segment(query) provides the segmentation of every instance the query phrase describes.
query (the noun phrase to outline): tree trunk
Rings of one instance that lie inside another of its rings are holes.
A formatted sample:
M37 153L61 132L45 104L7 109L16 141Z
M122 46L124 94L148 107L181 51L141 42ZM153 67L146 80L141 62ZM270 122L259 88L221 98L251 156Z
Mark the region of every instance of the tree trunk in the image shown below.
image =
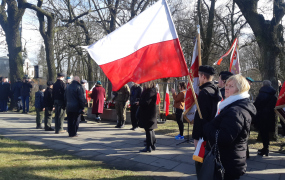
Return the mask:
M6 41L8 46L9 58L10 77L11 83L12 83L16 82L17 78L22 78L23 76L23 64L21 48L21 43L19 31L19 26L16 26L14 23L13 26L9 28L9 31L4 33L6 33Z

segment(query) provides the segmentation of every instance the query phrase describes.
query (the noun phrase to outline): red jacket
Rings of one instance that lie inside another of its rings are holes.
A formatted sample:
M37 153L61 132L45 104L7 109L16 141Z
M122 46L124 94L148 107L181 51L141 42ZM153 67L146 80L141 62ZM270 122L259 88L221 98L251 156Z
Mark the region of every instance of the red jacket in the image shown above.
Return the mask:
M103 113L104 106L105 90L102 86L103 85L96 85L95 89L94 87L91 95L92 100L93 98L93 103L92 114L101 113Z

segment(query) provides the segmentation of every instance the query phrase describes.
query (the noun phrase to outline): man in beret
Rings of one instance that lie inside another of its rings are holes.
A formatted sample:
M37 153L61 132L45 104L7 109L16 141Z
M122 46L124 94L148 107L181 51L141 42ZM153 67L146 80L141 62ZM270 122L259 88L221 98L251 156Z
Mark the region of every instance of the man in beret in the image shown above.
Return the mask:
M222 71L221 73L220 71L218 83L218 88L219 86L221 94L223 98L224 100L225 98L225 88L226 80L234 74L228 71Z
M52 95L53 83L52 81L48 81L47 84L47 88L45 92L44 93L44 104L45 112L44 121L44 125L45 131L53 131L55 130L51 127L52 119L52 115L54 103Z
M35 102L34 106L35 104L36 114L36 129L42 129L42 124L41 126L42 122L44 113L43 111L45 110L43 102L44 97L44 93L46 88L44 85L39 85L39 89L35 94Z
M202 116L202 118L200 118L198 111L196 111L194 119L194 124L192 134L194 141L195 149L196 147L198 142L201 137L205 140L205 135L204 137L203 129L204 125L211 121L215 116L216 115L218 102L222 100L222 97L219 88L214 84L213 80L213 76L215 73L215 71L213 67L206 65L199 67L198 76L199 74L199 81L200 85L199 87L200 91L198 97L198 102ZM195 162L197 176L200 170L203 163ZM209 151L209 147L208 145L206 147Z
M71 77L67 77L66 80L66 88L68 88L68 87L71 83Z
M66 85L63 81L65 75L62 73L58 73L57 76L57 81L54 83L52 92L52 96L54 101L55 111L55 133L57 134L66 132L67 131L63 129L63 125L65 113L64 95L65 93Z

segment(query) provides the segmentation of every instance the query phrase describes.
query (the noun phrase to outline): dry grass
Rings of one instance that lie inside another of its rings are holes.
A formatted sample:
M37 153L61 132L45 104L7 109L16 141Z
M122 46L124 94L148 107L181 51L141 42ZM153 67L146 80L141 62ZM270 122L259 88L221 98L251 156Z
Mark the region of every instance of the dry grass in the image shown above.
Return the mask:
M102 180L104 179L127 180L143 180L152 179L149 177L143 176L135 172L129 171L118 170L110 168L105 165L101 162L95 161L85 160L69 155L62 154L49 149L44 149L37 146L30 145L21 142L0 137L0 180L15 180L19 179L24 180L41 180L64 179L98 179Z

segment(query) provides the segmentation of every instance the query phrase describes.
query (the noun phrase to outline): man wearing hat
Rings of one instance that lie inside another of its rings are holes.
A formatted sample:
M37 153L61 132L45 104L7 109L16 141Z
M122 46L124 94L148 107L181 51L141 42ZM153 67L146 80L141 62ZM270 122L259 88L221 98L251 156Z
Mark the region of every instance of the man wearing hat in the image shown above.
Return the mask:
M52 121L52 117L53 107L54 103L52 95L53 83L52 81L48 81L47 84L47 88L45 92L44 93L44 101L43 99L45 111L44 121L44 125L45 131L54 131L51 126Z
M63 124L65 113L64 95L65 93L66 85L63 81L65 75L62 73L58 73L57 76L57 81L54 83L52 92L52 96L54 101L55 111L55 133L57 134L62 133L67 131L63 129Z
M71 83L71 77L67 77L66 80L66 88L68 88L68 87Z
M29 101L31 90L33 87L32 83L31 78L27 77L24 77L23 80L23 82L21 90L21 97L22 101L23 109L22 113L27 113L28 115L29 111Z
M223 98L224 100L225 98L225 88L226 80L234 74L228 71L222 71L221 73L220 71L218 83L218 88L219 86L221 94Z
M203 131L203 129L204 125L211 121L215 116L216 115L218 102L222 100L222 97L219 88L214 84L213 80L213 76L215 73L215 71L213 67L206 65L199 67L198 76L199 74L199 81L200 85L199 88L200 90L198 98L198 102L202 116L202 118L200 118L198 111L196 111L194 119L194 124L192 134L194 141L195 149L200 138L205 138ZM197 176L203 164L195 161L196 170ZM206 149L210 150L209 145L208 146L207 144Z
M22 83L21 78L17 78L17 82L15 82L12 86L12 91L15 104L15 105L17 108L17 112L19 112L20 111L22 107L21 98L21 90L23 82Z
M35 94L35 101L36 117L36 129L42 129L42 124L41 126L42 122L44 113L42 112L45 110L44 107L43 98L44 100L44 94L46 87L42 85L39 85L39 89Z

